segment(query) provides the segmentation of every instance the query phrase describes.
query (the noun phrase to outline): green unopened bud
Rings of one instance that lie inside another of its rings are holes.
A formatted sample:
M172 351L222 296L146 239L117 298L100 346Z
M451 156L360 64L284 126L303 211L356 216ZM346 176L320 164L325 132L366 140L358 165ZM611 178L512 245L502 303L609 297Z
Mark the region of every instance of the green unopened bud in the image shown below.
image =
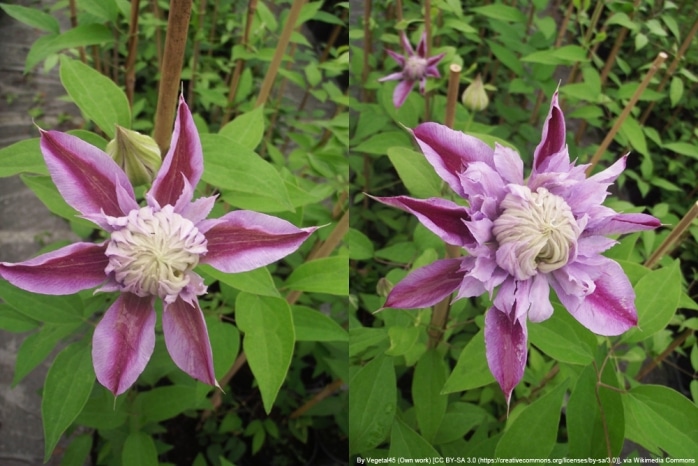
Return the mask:
M376 288L377 295L383 297L387 297L390 292L394 286L389 280L383 277L379 279Z
M470 111L482 111L489 105L489 99L486 92L480 75L478 74L475 79L465 90L462 95L462 102Z
M116 133L116 137L107 144L106 151L125 172L133 185L137 186L151 183L155 177L161 165L161 152L156 142L150 137L117 125Z

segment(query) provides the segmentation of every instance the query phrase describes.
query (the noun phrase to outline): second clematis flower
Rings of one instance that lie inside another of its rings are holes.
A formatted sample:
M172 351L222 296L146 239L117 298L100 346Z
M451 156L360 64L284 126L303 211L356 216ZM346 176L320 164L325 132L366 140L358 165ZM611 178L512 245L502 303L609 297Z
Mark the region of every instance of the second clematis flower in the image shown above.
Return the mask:
M0 262L0 277L18 287L31 292L53 295L65 295L100 286L97 291L121 292L94 330L92 351L93 363L98 381L117 396L135 383L154 351L156 314L153 303L159 298L163 300L162 326L167 349L176 365L192 377L208 384L218 386L213 369L212 352L204 319L197 297L207 292L203 280L193 269L201 262L227 273L244 272L267 265L294 252L316 228L298 228L285 220L252 211L237 210L215 219L206 219L214 205L215 196L193 200L194 189L203 173L203 155L198 133L186 103L180 98L171 145L146 197L146 206L139 205L127 175L106 153L74 136L54 131L41 131L41 150L53 181L67 203L108 233L109 239L98 244L79 242L20 263Z
M528 178L524 179L523 161L517 152L499 144L492 148L480 140L436 123L424 123L414 128L413 135L429 163L456 194L468 201L466 207L441 198L419 199L402 196L374 199L415 215L423 225L449 244L461 247L468 253L465 257L444 259L414 271L394 287L388 296L384 307L399 308L419 308L431 306L456 292L455 299L495 293L492 307L486 312L484 332L488 365L509 403L512 391L522 378L527 358L527 321L542 322L554 313L548 294L552 288L563 305L580 323L596 334L607 336L619 335L637 324L634 290L620 265L601 254L616 243L606 236L656 228L661 223L651 215L618 213L602 204L608 193L607 189L625 168L626 155L603 171L587 178L585 172L587 165L571 164L565 140L565 121L555 92L540 140L534 152L532 169Z
M400 37L404 52L406 56L401 55L390 50L385 51L400 65L402 71L393 73L389 75L379 79L379 82L394 80L400 80L393 93L393 103L396 108L401 107L414 86L415 82L419 82L420 93L424 94L426 86L426 77L440 77L437 65L445 55L444 53L431 57L426 57L426 32L423 33L417 47L416 52L412 47L405 34L401 32Z

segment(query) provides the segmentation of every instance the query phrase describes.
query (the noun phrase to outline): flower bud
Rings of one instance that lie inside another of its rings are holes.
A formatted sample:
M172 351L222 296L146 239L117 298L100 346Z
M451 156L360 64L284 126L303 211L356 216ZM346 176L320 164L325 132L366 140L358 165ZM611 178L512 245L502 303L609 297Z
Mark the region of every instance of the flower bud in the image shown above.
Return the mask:
M383 277L378 280L378 282L376 287L376 291L378 296L387 297L390 292L394 286L387 278Z
M489 100L479 73L475 79L464 91L462 95L462 102L470 111L482 111L488 106Z
M116 137L107 144L106 151L126 173L129 179L134 186L148 184L152 182L161 164L161 152L156 142L150 137L117 125L116 133Z

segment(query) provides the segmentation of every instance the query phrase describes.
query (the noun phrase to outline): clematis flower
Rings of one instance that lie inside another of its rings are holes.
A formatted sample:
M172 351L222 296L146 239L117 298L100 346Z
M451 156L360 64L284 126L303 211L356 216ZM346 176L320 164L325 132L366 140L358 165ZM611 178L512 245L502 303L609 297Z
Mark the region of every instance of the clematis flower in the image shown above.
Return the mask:
M98 291L121 292L97 325L93 337L92 356L97 379L116 396L126 391L143 371L154 350L156 313L153 304L158 297L163 300L162 326L167 349L176 365L193 378L218 387L213 368L212 353L205 322L197 297L207 292L203 280L193 269L201 262L227 273L244 272L267 265L295 251L316 228L298 228L285 220L252 211L237 210L216 219L206 219L214 205L215 196L192 200L194 188L200 180L203 169L203 156L199 137L186 103L180 98L171 146L146 197L146 205L142 207L137 203L132 186L126 174L106 153L74 136L54 131L41 131L41 150L53 180L63 198L86 218L106 231L110 239L97 244L80 242L20 263L0 263L0 276L14 285L27 291L51 295L64 295L99 286Z
M527 321L542 322L554 312L549 297L551 287L563 305L580 323L596 334L610 336L621 334L637 324L634 290L619 264L601 254L616 243L607 234L620 234L656 228L661 223L651 215L619 213L602 205L609 187L625 168L626 155L603 171L588 178L585 174L586 165L571 164L565 140L565 121L555 92L543 129L541 141L535 149L531 174L525 179L522 159L514 150L497 144L494 149L478 139L435 123L423 123L414 129L413 134L427 160L455 193L468 201L467 207L440 198L416 199L405 196L375 198L380 202L414 214L423 225L449 244L462 247L468 256L440 260L414 271L394 287L384 307L417 308L432 306L456 291L455 299L496 293L492 307L486 312L484 332L488 365L509 403L512 391L522 378L527 359Z
M437 65L445 55L444 53L431 57L426 57L426 34L424 31L418 44L416 53L403 32L400 36L405 56L400 55L390 50L385 51L402 67L402 71L394 73L379 79L379 82L394 80L400 80L393 93L393 103L396 108L402 106L417 80L418 81L421 95L425 93L426 77L440 77Z

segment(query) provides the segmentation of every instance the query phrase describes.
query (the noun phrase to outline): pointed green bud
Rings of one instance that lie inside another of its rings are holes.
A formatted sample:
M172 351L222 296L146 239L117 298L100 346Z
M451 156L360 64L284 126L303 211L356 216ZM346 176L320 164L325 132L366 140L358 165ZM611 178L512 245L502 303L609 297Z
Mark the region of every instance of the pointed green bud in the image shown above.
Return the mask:
M387 297L390 292L394 286L387 278L383 277L378 280L376 288L376 293L377 291L378 296Z
M151 183L158 171L162 162L160 149L154 139L150 137L117 125L116 133L116 137L107 144L106 151L125 172L133 185L137 186Z
M462 95L462 102L470 111L482 111L489 105L489 99L486 92L480 75L478 74L475 79L465 90Z

